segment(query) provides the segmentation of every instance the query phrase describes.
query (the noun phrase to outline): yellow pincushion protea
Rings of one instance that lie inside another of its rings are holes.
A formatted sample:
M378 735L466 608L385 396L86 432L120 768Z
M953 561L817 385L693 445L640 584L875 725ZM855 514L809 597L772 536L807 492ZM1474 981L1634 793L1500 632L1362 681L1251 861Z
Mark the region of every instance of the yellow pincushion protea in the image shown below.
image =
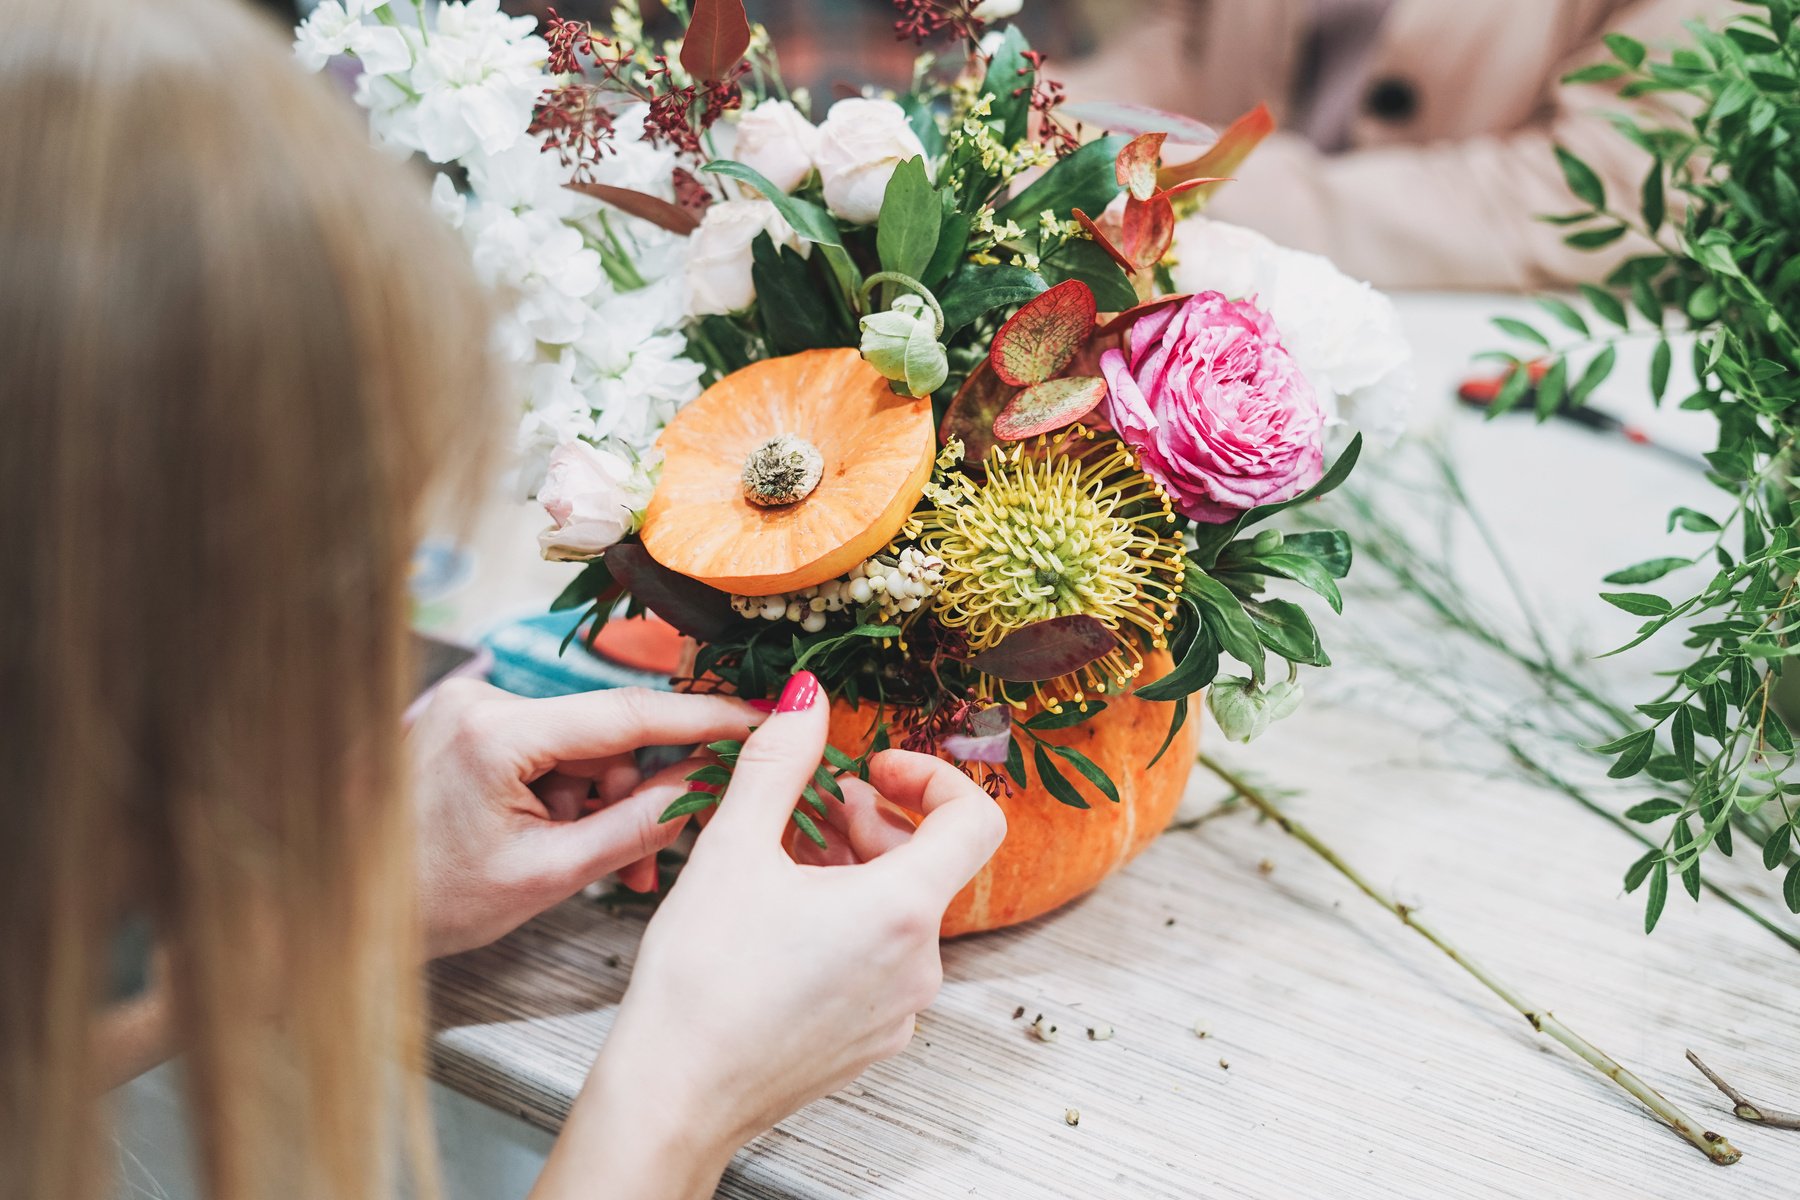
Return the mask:
M1077 426L991 450L985 461L984 483L958 473L926 488L934 507L920 513L919 545L945 564L932 610L940 625L963 632L973 653L989 649L1013 632L1051 618L1086 614L1116 634L1114 649L1078 672L1034 685L1016 696L991 680L988 690L1021 707L1029 694L1054 712L1065 702L1083 703L1088 694L1122 690L1143 669L1142 647L1164 648L1181 591L1185 565L1178 521L1166 492L1142 471L1132 450L1116 438Z

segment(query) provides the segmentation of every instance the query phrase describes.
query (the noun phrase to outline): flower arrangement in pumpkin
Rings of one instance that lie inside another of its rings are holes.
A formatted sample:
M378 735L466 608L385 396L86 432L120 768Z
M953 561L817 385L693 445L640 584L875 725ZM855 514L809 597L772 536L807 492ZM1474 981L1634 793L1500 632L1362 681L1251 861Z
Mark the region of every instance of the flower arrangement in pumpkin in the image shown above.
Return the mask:
M1082 724L1126 696L1162 704L1169 715L1146 767L1170 747L1203 689L1227 735L1248 740L1299 702L1298 667L1328 664L1307 611L1270 590L1270 579L1292 581L1336 604L1351 552L1344 535L1252 529L1281 509L1335 487L1356 462L1361 436L1347 440L1326 471L1328 404L1255 297L1174 290L1176 229L1270 129L1260 107L1219 136L1166 113L1065 106L1017 29L989 30L977 4L903 5L903 34L954 33L964 54L927 56L907 97L840 100L817 128L788 99L769 95L739 118L733 155L702 163L695 175L728 183L689 237L690 342L707 366L708 388L670 420L657 443L661 471L646 505L623 496L590 468L585 485L552 467L546 547L578 545L590 564L559 601L591 629L611 613L654 612L696 641L691 683L767 698L797 669L811 669L837 700L868 712L866 745L899 744L950 755L997 792L1036 783L1071 807L1118 796L1118 781L1080 750L1043 735ZM694 27L736 29L741 4L698 4ZM579 509L630 527L596 555ZM1172 137L1211 146L1182 160L1164 150ZM711 802L700 788L672 812ZM1093 137L1083 117L1111 128Z
M1018 0L897 0L896 32L925 47L908 94L842 98L814 125L805 92L785 88L770 40L737 0L670 0L682 37L658 43L633 0L618 0L608 24L508 17L490 0L325 0L297 31L297 56L315 69L342 54L361 69L356 91L376 138L441 165L433 195L505 302L498 342L521 368L523 479L553 519L539 540L546 558L586 563L553 607L578 612L570 639L616 615L656 614L697 643L690 685L772 697L793 670L813 670L834 699L832 764L844 770L889 743L951 756L1009 803L1014 832L988 874L1055 876L1063 899L1117 867L1173 814L1195 735L1189 705L1202 691L1227 736L1248 740L1299 703L1298 668L1329 663L1307 611L1275 590L1290 582L1336 605L1351 551L1344 534L1255 528L1283 508L1336 487L1355 463L1362 440L1343 436L1327 470L1328 429L1352 422L1391 435L1407 392L1407 355L1388 301L1320 260L1197 214L1272 126L1260 106L1220 134L1187 118L1127 105L1069 105L1017 28L1001 25ZM957 929L1024 919L1056 899L1002 900L997 886ZM1051 842L1060 858L1005 865L1032 805ZM733 750L726 745L670 817L707 805ZM813 839L834 777L823 767L794 824ZM1069 843L1092 852L1078 871Z

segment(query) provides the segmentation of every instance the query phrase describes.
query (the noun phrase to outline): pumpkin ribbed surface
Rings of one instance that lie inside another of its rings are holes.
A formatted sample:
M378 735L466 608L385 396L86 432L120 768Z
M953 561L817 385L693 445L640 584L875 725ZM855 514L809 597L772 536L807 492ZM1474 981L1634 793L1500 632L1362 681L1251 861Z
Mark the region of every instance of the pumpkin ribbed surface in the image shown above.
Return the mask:
M1105 711L1073 728L1045 733L1046 741L1073 747L1089 757L1117 783L1121 802L1112 805L1067 766L1063 773L1073 780L1093 807L1083 811L1060 803L1041 787L1027 751L1031 786L998 799L1008 818L1008 835L990 862L955 898L946 913L941 931L947 937L1009 926L1039 916L1083 895L1132 859L1168 825L1181 801L1197 750L1199 719L1190 717L1156 766L1145 769L1167 733L1171 707L1126 695L1108 697ZM868 747L874 710L833 702L830 743L856 756ZM1173 667L1168 653L1147 654L1144 681L1158 677Z
M903 398L851 348L812 351L756 362L720 380L675 416L657 441L665 461L640 534L647 552L662 565L720 589L744 595L769 595L808 587L836 578L888 545L915 507L931 470L936 449L929 397ZM824 461L819 484L802 499L775 507L761 507L744 498L743 475L746 458L780 435L796 435L815 447Z

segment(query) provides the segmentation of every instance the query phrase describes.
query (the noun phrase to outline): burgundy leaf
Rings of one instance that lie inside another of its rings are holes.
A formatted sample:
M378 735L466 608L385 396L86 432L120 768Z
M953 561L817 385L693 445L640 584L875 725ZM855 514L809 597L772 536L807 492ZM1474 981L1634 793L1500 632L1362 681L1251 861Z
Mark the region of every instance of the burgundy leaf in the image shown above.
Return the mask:
M941 424L940 439L947 440L953 436L962 439L965 449L964 464L980 463L994 444L993 421L1019 390L999 379L988 359L983 358L971 372L951 403Z
M1091 288L1080 279L1068 279L1046 290L1022 306L994 335L988 360L1000 379L1015 386L1028 386L1051 378L1073 358L1094 326L1097 305Z
M1159 186L1165 190L1204 176L1222 177L1230 175L1274 128L1274 118L1265 105L1260 104L1232 123L1211 147L1199 157L1187 163L1163 166L1158 177ZM1216 180L1205 184L1201 192L1202 199L1211 194L1223 180Z
M1104 656L1117 644L1117 636L1098 620L1090 616L1080 614L1047 619L1024 627L1008 635L998 644L968 660L968 666L996 678L1014 682L1035 682L1054 678L1074 672Z
M1094 410L1106 396L1106 380L1097 376L1077 376L1050 380L1033 385L1020 392L995 419L992 427L995 438L1002 441L1015 441L1054 431L1078 421Z
M1139 270L1147 270L1161 260L1171 244L1174 236L1175 218L1171 202L1160 194L1146 201L1128 197L1123 210L1120 239L1124 253L1134 262Z
M643 219L672 232L685 235L690 233L700 225L700 219L689 210L653 195L632 189L591 182L571 182L567 187L607 203L632 216Z
M743 0L695 0L692 17L682 43L678 61L696 79L712 81L724 78L743 56L750 43L751 32Z
M1100 228L1097 223L1079 208L1074 208L1071 213L1097 244L1128 274L1135 274L1136 266L1131 259L1112 242Z
M1115 162L1115 176L1117 181L1135 200L1146 201L1156 194L1160 152L1167 135L1161 132L1150 132L1138 135L1120 151Z
M1125 330L1138 319L1166 307L1180 304L1191 298L1192 293L1172 293L1146 301L1116 315L1097 331L1096 337L1106 337Z
M727 629L735 618L727 594L672 570L655 561L640 543L617 543L603 555L606 566L627 591L649 609L682 633L701 641L716 637Z

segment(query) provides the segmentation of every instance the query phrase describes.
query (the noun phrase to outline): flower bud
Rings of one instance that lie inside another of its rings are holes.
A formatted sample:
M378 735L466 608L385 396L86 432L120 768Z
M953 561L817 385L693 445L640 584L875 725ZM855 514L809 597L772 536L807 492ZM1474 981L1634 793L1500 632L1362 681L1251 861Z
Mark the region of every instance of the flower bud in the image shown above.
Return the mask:
M1297 682L1281 681L1259 688L1253 680L1239 677L1227 677L1216 681L1209 690L1208 705L1225 736L1230 740L1247 743L1263 733L1270 724L1291 714L1303 699L1303 689Z
M901 383L912 396L927 396L943 384L948 374L947 355L936 334L934 317L920 297L907 295L897 299L888 311L869 314L861 319L862 334L860 346L862 357L886 378Z

